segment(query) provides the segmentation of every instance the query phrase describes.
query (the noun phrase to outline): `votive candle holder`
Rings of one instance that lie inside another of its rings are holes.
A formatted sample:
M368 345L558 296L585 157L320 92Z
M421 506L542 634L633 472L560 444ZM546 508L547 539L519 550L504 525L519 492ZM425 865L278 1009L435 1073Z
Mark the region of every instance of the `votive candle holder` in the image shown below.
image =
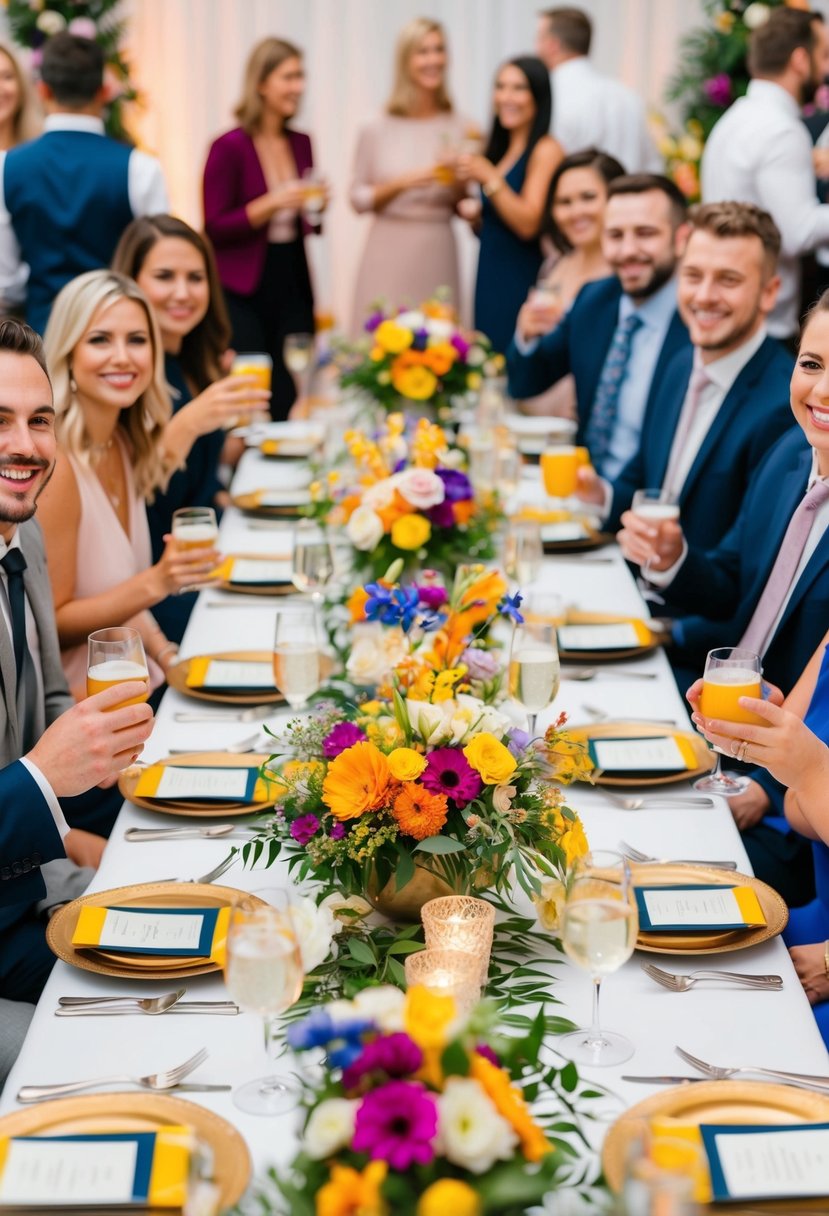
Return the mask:
M451 996L454 1000L459 1013L469 1013L480 998L479 968L477 960L472 956L461 951L427 949L407 955L405 962L405 975L408 988L421 985L438 995Z
M460 951L475 957L479 982L482 987L486 987L493 939L495 916L494 906L483 900L468 896L459 895L435 898L424 904L421 912L426 949Z

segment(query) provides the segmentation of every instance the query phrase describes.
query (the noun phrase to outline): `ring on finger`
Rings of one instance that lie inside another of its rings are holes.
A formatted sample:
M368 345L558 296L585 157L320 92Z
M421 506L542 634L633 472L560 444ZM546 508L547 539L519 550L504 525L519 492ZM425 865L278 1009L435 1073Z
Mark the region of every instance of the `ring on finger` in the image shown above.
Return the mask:
M738 758L738 754L740 749L742 745L741 741L737 739L733 739L730 745L730 751L733 758Z
M745 763L747 758L747 753L750 745L748 741L743 741L739 749L737 757L741 763Z

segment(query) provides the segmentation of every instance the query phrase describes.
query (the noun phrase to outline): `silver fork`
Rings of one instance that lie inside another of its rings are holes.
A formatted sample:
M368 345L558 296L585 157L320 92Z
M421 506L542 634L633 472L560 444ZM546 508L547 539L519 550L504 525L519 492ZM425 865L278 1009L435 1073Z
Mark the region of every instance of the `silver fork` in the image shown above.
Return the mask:
M620 840L620 847L624 855L630 860L643 864L671 864L698 865L724 869L733 871L737 869L737 861L723 860L659 858L644 853L625 842Z
M257 749L257 745L261 739L264 747L266 738L260 730L252 735L232 744L226 746L220 749L229 754L244 754ZM184 748L170 748L168 754L175 755L189 754L198 755L200 749ZM205 749L211 751L217 749Z
M175 877L156 881L164 883L179 883L210 884L225 873L237 860L238 854L235 853L230 855L215 867L204 875L194 878L185 878Z
M165 1071L138 1077L120 1075L59 1084L22 1086L17 1095L17 1100L22 1103L35 1102L68 1095L88 1089L113 1084L133 1084L145 1089L164 1091L174 1087L208 1058L207 1048L202 1048L194 1055L180 1065Z
M260 720L279 712L280 706L272 703L253 706L240 710L226 709L217 709L210 712L186 711L179 711L174 714L174 721L190 723L236 721L234 722L251 722Z
M675 1050L685 1061L712 1079L723 1080L738 1075L767 1076L801 1088L817 1089L823 1091L829 1090L829 1076L818 1076L752 1066L741 1066L729 1068L712 1065L694 1056L677 1045Z
M606 788L602 788L602 796L621 809L628 810L637 810L649 807L672 808L714 807L713 799L704 796L684 795L678 795L642 797L628 797L615 794Z
M699 981L722 981L754 989L775 990L782 990L783 984L782 977L775 975L766 975L710 970L699 970L686 974L677 974L666 971L650 963L642 964L643 971L658 984L673 991L682 992L689 990Z

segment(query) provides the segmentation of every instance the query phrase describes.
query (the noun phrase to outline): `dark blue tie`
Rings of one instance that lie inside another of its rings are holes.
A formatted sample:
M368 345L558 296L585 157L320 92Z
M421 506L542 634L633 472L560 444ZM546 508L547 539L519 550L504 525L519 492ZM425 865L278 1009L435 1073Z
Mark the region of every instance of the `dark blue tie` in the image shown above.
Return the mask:
M34 721L37 693L37 680L32 656L28 645L26 633L26 600L23 573L27 566L26 560L21 551L16 548L8 551L0 562L7 575L8 593L12 624L12 637L17 677L16 700L18 717L21 733L20 743L24 752L34 745Z

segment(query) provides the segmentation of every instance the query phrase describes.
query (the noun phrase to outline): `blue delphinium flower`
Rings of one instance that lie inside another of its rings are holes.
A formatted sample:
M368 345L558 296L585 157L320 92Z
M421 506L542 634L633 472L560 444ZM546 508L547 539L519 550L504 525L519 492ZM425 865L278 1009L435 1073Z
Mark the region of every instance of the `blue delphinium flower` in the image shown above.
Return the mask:
M524 617L519 611L523 598L520 592L512 596L506 593L498 605L498 613L520 625L524 622Z
M377 620L388 626L398 625L407 633L411 628L419 609L419 595L416 587L403 588L399 587L392 589L377 583L365 585L365 590L369 597L364 607L365 618L370 621Z
M362 1048L362 1036L367 1033L376 1029L375 1024L371 1019L356 1018L336 1023L325 1009L315 1009L303 1019L288 1026L286 1036L289 1045L296 1051L308 1050L317 1047L326 1047L333 1042L339 1044L333 1051L329 1051L329 1058L334 1066L341 1066L334 1058L335 1051L340 1051L347 1045L352 1045L358 1056Z

